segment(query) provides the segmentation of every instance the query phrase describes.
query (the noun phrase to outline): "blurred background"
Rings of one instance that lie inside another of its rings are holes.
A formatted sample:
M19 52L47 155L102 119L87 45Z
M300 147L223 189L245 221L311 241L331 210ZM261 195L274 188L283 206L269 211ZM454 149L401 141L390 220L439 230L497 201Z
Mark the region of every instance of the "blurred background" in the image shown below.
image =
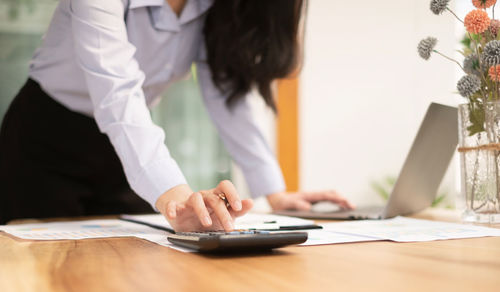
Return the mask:
M429 35L438 38L437 50L462 62L463 58L456 50L461 49L460 41L464 35L463 25L447 12L437 16L430 11L428 0L343 1L310 0L307 18L305 45L305 65L300 78L300 187L306 189L334 188L357 203L376 203L381 201L383 196L380 187L388 189L399 172L429 103L434 102L455 106L465 101L456 93L456 82L463 75L457 65L435 54L426 62L417 55L416 48L419 41ZM438 206L452 208L460 191L458 154L454 157L438 194L444 197ZM469 0L450 1L449 7L462 19L474 8Z
M216 133L203 106L197 83L192 77L178 82L169 88L160 104L153 109L152 114L154 121L163 127L166 133L166 142L171 153L179 163L191 186L196 189L213 188L214 182L231 178L231 162ZM57 0L0 0L0 118L2 118L11 101L28 77L28 65L34 51L39 45L58 2Z
M334 189L358 204L383 202L383 192L390 189L392 179L397 176L429 103L436 102L455 106L462 101L455 93L456 82L461 76L456 65L436 55L426 62L418 57L416 47L421 38L433 36L439 39L437 48L444 53L462 60L456 51L464 32L461 25L449 12L436 17L429 9L429 1L413 0L356 1L310 0L306 22L304 66L300 76L295 80L297 100L291 99L295 106L288 104L280 109L280 120L276 120L259 99L255 97L255 110L262 127L281 160L290 190L300 189L309 190ZM233 179L243 193L248 194L241 174L231 161L220 142L204 110L196 80L190 78L174 85L166 92L162 101L152 112L154 118L165 130L169 149L183 170L191 186L196 189L211 187L224 178ZM29 61L34 51L39 44L56 5L57 0L0 0L0 117L2 117L13 97L26 80ZM444 207L453 207L459 180L457 162L455 158L441 187L440 194L446 193L446 198L439 204ZM462 18L471 8L468 0L451 1L449 6ZM278 86L280 99L287 98L284 94L295 87ZM265 202L258 202L259 208L265 208ZM297 149L283 156L285 150ZM296 130L296 135L283 135ZM297 119L288 121L291 114Z

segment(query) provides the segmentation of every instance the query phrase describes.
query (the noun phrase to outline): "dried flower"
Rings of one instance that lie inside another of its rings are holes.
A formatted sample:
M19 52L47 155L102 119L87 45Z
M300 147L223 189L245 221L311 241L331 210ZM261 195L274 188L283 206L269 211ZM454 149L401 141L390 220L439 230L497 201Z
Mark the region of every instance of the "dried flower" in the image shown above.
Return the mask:
M419 54L423 59L427 60L429 59L434 48L437 43L437 39L433 37L427 37L419 42L417 49Z
M490 23L489 31L490 31L493 37L493 38L497 38L499 30L500 30L500 20L494 19L492 19Z
M477 76L473 75L466 75L459 80L457 84L457 88L459 92L462 96L467 98L471 96L477 92L480 89L481 85L481 81Z
M473 5L477 8L481 8L485 9L490 7L494 5L495 4L497 0L472 0Z
M490 25L490 19L488 16L487 12L479 9L477 9L468 13L465 18L464 23L466 28L468 32L476 34L482 33L488 29Z
M478 56L476 54L473 54L466 56L463 62L463 67L465 72L468 74L480 75L481 73Z
M438 15L444 12L447 8L447 6L450 0L432 0L430 3L430 8L433 13L437 15Z
M483 52L482 59L483 64L488 67L500 64L500 41L498 40L494 40L489 42L485 45Z
M496 82L500 81L500 65L496 65L491 67L490 68L488 72L488 76L489 74L490 79Z

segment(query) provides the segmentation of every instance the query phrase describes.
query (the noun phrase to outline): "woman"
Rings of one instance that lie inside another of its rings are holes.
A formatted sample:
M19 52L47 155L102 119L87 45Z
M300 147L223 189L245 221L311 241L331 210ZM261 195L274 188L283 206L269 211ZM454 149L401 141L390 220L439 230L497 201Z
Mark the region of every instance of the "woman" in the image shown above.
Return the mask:
M287 194L279 167L252 116L245 96L254 85L269 106L275 110L271 89L272 80L286 76L295 69L298 58L297 33L303 4L301 0L269 0L265 1L231 0L62 0L58 6L42 45L36 52L30 66L30 78L13 101L4 119L0 135L0 224L15 218L69 216L148 212L153 207L164 215L176 230L233 229L234 218L247 212L252 206L251 200L242 200L230 181L220 182L214 189L192 192L164 143L164 132L151 121L148 109L166 87L186 74L194 61L197 66L198 78L205 104L227 149L243 170L253 196L266 196L273 209L308 209L313 201L329 200L349 209L351 204L333 192Z

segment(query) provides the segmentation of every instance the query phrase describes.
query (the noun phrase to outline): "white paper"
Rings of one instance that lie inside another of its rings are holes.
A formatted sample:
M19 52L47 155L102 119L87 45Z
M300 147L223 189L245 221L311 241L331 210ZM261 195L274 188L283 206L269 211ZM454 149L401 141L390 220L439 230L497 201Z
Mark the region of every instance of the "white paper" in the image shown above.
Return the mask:
M307 230L309 235L308 240L301 245L313 245L384 240L390 240L400 242L425 241L492 236L500 236L500 229L489 228L480 226L468 225L397 217L389 220L374 220L326 223L322 225L325 229ZM147 240L154 243L184 252L191 252L192 250L175 246L168 241L166 232L143 225L119 220L96 220L29 224L0 226L0 230L22 239L37 240L71 240L95 238L122 237L135 237ZM281 224L287 223L291 225L310 224L311 220L306 220L274 215L249 214L241 218L238 228L245 226L255 226L264 222L275 221ZM134 216L135 219L147 219L148 223L162 225L167 221L160 215L146 215L144 216Z
M173 228L165 218L163 215L159 214L149 214L145 215L121 215L120 217L124 219L128 219L146 223L148 224L155 225L167 228L173 229Z
M296 226L301 226L314 224L314 221L291 217L278 215L266 214L248 213L243 216L235 219L235 229L279 229L279 227ZM172 228L162 214L149 214L147 215L122 215L122 218L134 220L164 227Z
M315 224L313 220L307 220L299 218L279 215L267 214L248 213L243 216L236 218L235 223L235 229L279 229L280 227L301 226L310 225Z
M316 229L314 230L307 230L308 236L307 241L299 245L305 246L318 245L334 244L345 243L360 242L373 241L377 241L381 239L349 234L341 233L330 230L324 229Z
M178 251L185 252L196 252L196 250L183 247L173 244L169 242L167 236L169 234L164 231L161 232L164 232L160 235L161 234L151 234L153 233L143 234L136 237L141 238L160 245L163 246L171 248Z
M167 232L142 225L121 220L109 219L111 220L98 220L76 221L30 224L10 225L0 226L0 230L22 239L35 240L72 240L98 238L123 237L135 237L147 240L154 243L181 251L186 252L191 250L180 248L170 243L167 239Z
M381 220L369 220L321 224L326 230L353 235L365 236L382 240L390 240L398 242L414 242L453 239L493 236L500 236L500 229L490 228L478 226L416 219L401 217L391 218L393 219Z
M192 252L193 250L173 245L167 240L167 232L144 225L120 220L110 219L112 220L95 220L43 223L0 226L0 230L22 239L35 240L72 240L96 238L123 237L135 237L144 239L157 244L175 249L184 252ZM247 214L237 219L235 225L236 229L248 229L252 228L261 229L277 229L281 226L292 226L313 224L313 221L291 217L265 214ZM169 228L172 228L166 219L160 214L152 214L148 215L123 215L124 218L135 220Z
M314 221L280 215L266 214L249 213L236 219L235 225L235 229L279 229L280 226L301 226L314 224ZM308 232L308 240L300 245L306 246L355 242L372 241L381 239L376 239L364 236L353 235L326 230L316 229L312 230L298 230L299 232ZM171 228L171 227L165 218L160 214L149 214L147 215L123 215L122 218L130 219L164 227Z
M46 223L28 224L0 226L0 230L2 230L17 237L24 239L49 240L55 240L68 239L72 240L93 238L122 237L135 236L147 233L156 234L160 233L165 234L164 232L149 227L127 222L120 220L89 220L87 221L81 221L59 222Z

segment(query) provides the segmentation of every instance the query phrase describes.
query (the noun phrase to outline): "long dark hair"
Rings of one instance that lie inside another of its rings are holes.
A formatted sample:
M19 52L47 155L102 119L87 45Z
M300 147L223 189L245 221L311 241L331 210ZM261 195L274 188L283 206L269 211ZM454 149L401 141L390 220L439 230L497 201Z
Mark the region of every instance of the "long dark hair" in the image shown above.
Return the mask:
M229 107L243 97L255 85L268 106L276 112L276 105L273 97L271 85L273 80L289 76L298 66L301 54L298 39L299 24L305 0L216 0L207 15L204 32L207 51L208 63L212 72L214 82L218 88L228 95L226 103Z

